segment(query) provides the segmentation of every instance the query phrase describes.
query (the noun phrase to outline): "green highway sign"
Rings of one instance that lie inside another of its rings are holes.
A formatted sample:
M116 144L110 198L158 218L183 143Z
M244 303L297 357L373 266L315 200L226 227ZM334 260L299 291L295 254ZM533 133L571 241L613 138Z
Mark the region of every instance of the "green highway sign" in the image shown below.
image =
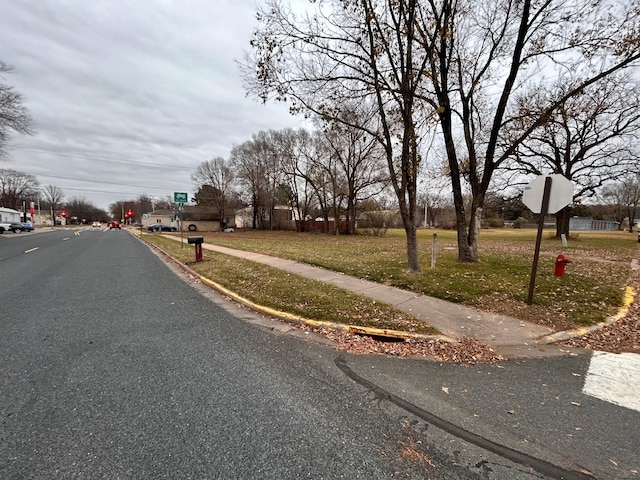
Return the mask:
M184 204L188 202L188 194L185 192L174 192L174 202L180 204Z

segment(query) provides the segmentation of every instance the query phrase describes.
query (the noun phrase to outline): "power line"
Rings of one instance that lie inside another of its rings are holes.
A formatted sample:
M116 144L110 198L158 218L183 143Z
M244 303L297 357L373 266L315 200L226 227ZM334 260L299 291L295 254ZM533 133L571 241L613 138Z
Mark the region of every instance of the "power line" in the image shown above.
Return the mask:
M59 187L64 191L75 191L82 192L99 193L106 194L129 195L135 195L129 192L122 192L110 190L111 191L100 190L96 190L83 188L79 188ZM171 194L154 194L145 193L141 194L134 194L138 196L161 197L171 197Z
M111 185L123 186L140 188L149 189L163 190L167 190L167 187L161 187L145 186L141 185L131 184L120 182L113 182L94 180L83 179L70 177L44 174L33 175L37 176L77 181L95 183Z
M150 167L159 167L180 170L193 170L193 167L180 166L176 165L158 163L148 162L141 162L133 160L128 160L124 161L100 157L90 154L75 155L66 153L56 152L49 150L39 149L18 145L14 145L10 148L14 148L19 150L37 153L44 153L63 157L81 159L90 159L96 161L107 163L115 163L127 165L135 164L136 165Z

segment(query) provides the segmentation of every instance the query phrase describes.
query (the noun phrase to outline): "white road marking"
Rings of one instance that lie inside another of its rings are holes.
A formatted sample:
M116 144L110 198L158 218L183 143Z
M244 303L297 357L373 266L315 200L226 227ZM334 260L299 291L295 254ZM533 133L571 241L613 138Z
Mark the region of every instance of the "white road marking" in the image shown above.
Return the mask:
M39 249L39 247L35 247L30 249L29 249L23 252L26 253L24 254L32 252Z
M583 393L620 406L635 410L640 412L640 354L628 353L617 354L595 351L592 356L586 376Z

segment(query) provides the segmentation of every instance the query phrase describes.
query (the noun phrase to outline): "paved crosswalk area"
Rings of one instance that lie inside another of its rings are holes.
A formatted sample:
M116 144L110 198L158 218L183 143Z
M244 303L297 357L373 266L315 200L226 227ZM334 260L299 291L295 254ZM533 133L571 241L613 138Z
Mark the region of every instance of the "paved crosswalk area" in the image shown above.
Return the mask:
M586 375L583 393L620 406L635 410L640 412L640 354L628 353L616 354L604 352L594 352Z

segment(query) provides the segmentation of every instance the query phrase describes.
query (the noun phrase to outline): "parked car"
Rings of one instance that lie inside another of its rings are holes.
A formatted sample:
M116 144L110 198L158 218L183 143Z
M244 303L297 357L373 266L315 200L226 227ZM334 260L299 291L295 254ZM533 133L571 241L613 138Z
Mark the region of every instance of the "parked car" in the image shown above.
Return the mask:
M176 232L177 228L173 226L161 224L155 224L148 227L148 231L153 232Z
M121 222L114 220L113 220L108 223L108 226L110 230L115 228L120 229L121 229L122 225Z
M9 226L8 230L10 230L14 233L20 233L23 231L27 230L27 226L26 228L23 223L11 222Z

